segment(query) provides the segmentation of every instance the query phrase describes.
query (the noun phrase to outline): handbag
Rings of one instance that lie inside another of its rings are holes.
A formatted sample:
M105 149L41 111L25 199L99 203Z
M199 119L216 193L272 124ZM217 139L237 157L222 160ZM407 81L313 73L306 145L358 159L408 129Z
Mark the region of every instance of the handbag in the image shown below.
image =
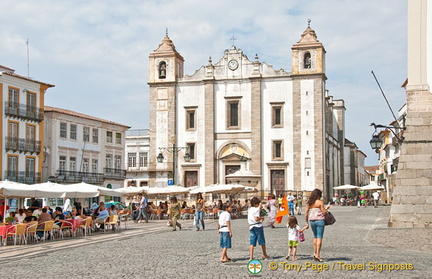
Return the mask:
M335 223L336 221L335 217L333 215L330 211L327 211L327 214L325 216L325 225L331 225Z
M304 233L303 232L299 232L299 236L298 237L300 242L304 242L305 240Z

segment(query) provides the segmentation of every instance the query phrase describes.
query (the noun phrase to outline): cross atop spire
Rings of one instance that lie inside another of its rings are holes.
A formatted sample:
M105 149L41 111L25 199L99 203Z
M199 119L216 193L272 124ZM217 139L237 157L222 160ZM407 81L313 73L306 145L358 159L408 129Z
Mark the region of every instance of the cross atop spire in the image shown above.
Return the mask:
M308 27L310 27L311 20L312 19L308 18Z
M234 45L235 40L236 40L238 39L234 36L233 36L229 39L232 40L232 45Z
M168 38L168 28L166 28L166 35Z

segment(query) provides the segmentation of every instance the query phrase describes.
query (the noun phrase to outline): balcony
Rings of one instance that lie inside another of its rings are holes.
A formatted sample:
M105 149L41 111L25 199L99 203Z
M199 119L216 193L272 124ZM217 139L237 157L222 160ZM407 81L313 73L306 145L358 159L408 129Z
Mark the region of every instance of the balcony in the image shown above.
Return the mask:
M142 166L138 164L134 165L136 166L127 166L126 168L128 172L137 172L144 171L148 170L148 164L146 164L143 166Z
M104 179L104 177L102 173L98 173L82 172L75 171L57 170L55 175L54 177L50 177L49 180L56 183L77 183L84 182L92 184L98 184L103 183Z
M126 170L117 169L109 168L104 168L104 174L105 178L118 179L125 179L126 177Z
M30 184L40 183L41 181L41 173L39 172L35 172L15 171L5 171L5 179L12 181L21 183Z
M43 117L44 117L43 113L43 109L33 106L28 106L25 104L21 104L16 102L12 102L6 101L5 104L5 115L11 117L15 117L27 120L36 121L34 122L39 122L43 121Z
M19 153L24 152L35 153L39 154L41 150L41 141L31 140L33 139L28 139L13 137L5 137L5 145L6 151L21 152Z

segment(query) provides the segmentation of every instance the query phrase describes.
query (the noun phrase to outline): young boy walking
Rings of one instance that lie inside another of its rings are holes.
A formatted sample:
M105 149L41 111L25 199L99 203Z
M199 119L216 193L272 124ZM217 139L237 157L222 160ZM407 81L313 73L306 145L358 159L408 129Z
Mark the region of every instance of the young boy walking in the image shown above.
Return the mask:
M231 260L228 256L227 253L227 249L231 248L231 240L232 236L231 223L231 214L232 208L231 204L229 205L224 206L224 211L221 212L219 217L218 226L218 233L220 237L220 248L222 248L221 263L225 263L230 261Z
M262 246L263 259L268 259L271 258L267 255L266 250L265 240L263 227L262 222L264 219L264 217L261 217L260 213L262 209L262 205L260 199L256 197L253 197L250 202L251 206L248 211L248 219L250 235L250 260L254 259L253 255L256 244L257 243Z

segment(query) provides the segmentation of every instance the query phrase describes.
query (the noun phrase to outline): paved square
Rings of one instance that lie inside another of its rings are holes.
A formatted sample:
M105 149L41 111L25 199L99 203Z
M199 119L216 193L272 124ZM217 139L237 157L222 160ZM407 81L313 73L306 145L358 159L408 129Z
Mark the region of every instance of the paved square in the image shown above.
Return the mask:
M237 219L233 222L233 248L228 250L228 254L234 261L223 264L219 262L221 252L216 227L216 220L206 220L206 230L196 232L192 224L192 220L182 220L183 230L174 232L166 224L166 220L153 220L148 223L136 224L130 223L130 228L119 233L100 233L90 236L25 245L0 247L0 265L4 278L52 278L60 276L68 276L82 278L247 278L252 276L247 269L249 242L248 224L246 219ZM286 261L287 247L287 230L285 226L286 219L274 229L266 227L265 230L268 252L274 259L262 261L263 265L262 271L257 276L264 278L282 278L286 277L301 278L323 277L328 278L363 278L367 277L386 278L430 278L432 273L431 230L427 229L416 230L396 229L389 229L385 226L390 207L373 208L341 207L330 208L338 221L325 229L322 253L323 262L319 265L313 261L312 234L311 229L305 232L306 241L300 244L298 250L298 262ZM258 246L255 252L255 258L260 259L262 250ZM298 216L300 226L304 225L304 215ZM389 269L410 269L414 270L399 270L389 271Z

